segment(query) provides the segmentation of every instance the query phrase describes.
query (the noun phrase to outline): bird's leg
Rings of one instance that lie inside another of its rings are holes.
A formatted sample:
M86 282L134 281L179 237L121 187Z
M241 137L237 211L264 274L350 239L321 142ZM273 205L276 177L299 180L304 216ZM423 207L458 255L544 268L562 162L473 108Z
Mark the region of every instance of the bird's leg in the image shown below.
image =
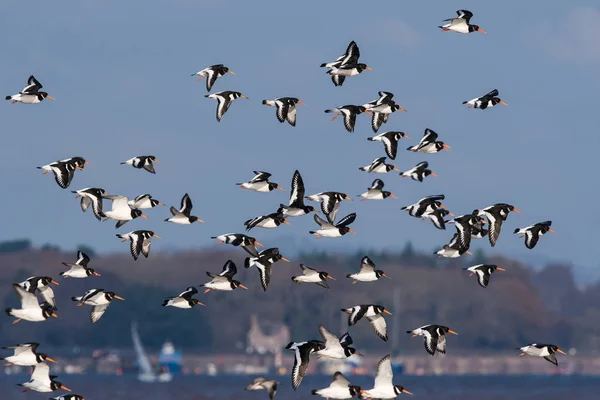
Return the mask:
M19 322L20 321L22 320L19 318L15 319L12 323L13 324L15 324Z
M336 119L338 116L339 115L334 115L334 118L333 116L332 121Z
M12 366L13 364L9 362L4 364L5 367Z
M18 101L14 100L10 103L13 104L18 103L16 102Z
M209 288L205 290L204 293L207 293L212 290Z
M222 244L225 242L221 241L217 241L217 244Z
M525 353L522 353L518 356L522 357L526 355Z
M355 284L359 281L354 280L352 283L353 284Z
M470 273L469 277L473 276L474 274L475 273Z

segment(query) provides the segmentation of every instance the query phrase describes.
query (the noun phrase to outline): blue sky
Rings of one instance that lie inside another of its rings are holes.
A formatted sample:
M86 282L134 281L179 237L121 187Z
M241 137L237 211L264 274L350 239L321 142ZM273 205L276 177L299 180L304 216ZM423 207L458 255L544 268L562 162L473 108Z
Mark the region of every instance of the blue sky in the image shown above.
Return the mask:
M357 1L335 2L295 2L283 7L279 1L171 1L133 2L125 7L121 2L13 2L0 4L3 29L0 86L6 95L19 91L32 73L57 100L31 106L2 103L3 217L0 240L29 236L37 245L49 242L70 250L82 242L100 251L128 252L114 234L135 229L151 229L164 238L153 243L153 251L213 246L209 236L243 230L243 220L271 212L287 200L293 170L300 169L309 194L333 189L354 196L363 192L377 176L400 198L376 202L344 202L339 214L358 213L353 229L359 233L338 239L314 240L307 232L316 226L310 217L291 219L292 225L273 230L255 229L252 234L266 245L310 249L402 248L407 240L427 252L448 242L454 230L441 231L400 211L400 207L429 194L445 193L449 209L458 215L499 202L512 203L524 213L511 215L493 252L525 259L569 260L578 265L596 267L597 226L600 222L596 209L599 136L596 132L600 57L600 7L593 1L508 2L448 1L408 2L382 1L375 7ZM397 174L377 175L357 171L384 153L381 144L366 141L372 134L367 115L359 116L355 133L347 134L340 120L332 121L323 109L375 100L378 90L392 91L408 113L395 113L381 130L402 130L413 138L401 141L399 155L393 164L403 171L426 159L437 175L422 183L400 178ZM91 214L83 214L69 191L92 186L131 197L147 192L167 204L177 206L186 191L194 201L194 213L207 222L201 225L176 226L162 222L170 215L166 207L146 211L151 220L136 220L117 231L113 222L98 223ZM237 73L218 80L212 91L237 90L251 98L236 100L220 124L215 119L216 102L205 98L205 82L197 83L191 73L215 63L224 63ZM360 46L361 60L373 68L335 88L319 64L339 57L352 39ZM34 167L72 156L84 156L92 165L77 173L69 190L61 190L51 177L43 175ZM261 105L261 99L296 96L307 104L298 106L298 127L278 123L274 109ZM266 194L242 191L234 184L251 178L253 170L269 171L287 191ZM489 33L464 35L440 31L437 26L463 8L473 11L473 22ZM453 152L430 155L414 154L403 150L418 141L426 127L437 131ZM533 251L511 233L515 228L550 219L557 234L547 234ZM483 111L464 108L461 103L495 88L509 105ZM118 164L130 157L153 153L160 161L155 175ZM477 241L473 247L489 248L487 241ZM24 26L33 10L36 19Z

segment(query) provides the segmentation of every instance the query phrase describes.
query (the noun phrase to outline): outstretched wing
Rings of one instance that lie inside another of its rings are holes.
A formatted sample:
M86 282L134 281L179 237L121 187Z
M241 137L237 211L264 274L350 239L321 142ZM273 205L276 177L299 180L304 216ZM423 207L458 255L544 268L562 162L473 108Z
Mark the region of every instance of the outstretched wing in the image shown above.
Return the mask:
M375 387L385 387L392 386L393 374L391 363L390 355L388 354L381 359L378 364L377 369L375 380Z
M356 213L351 213L340 220L335 226L335 227L339 228L347 226L351 224L355 221L356 217Z
M230 279L237 273L237 268L235 264L232 260L228 260L223 267L222 272L218 275Z
M332 227L333 225L319 217L317 214L314 214L314 220L321 228Z
M181 207L179 211L181 213L188 217L190 216L192 208L192 203L191 199L187 193L186 193L183 197L181 201Z
M294 173L292 180L292 188L289 202L289 206L293 206L297 207L298 206L302 207L304 204L305 189L303 180L298 170L297 169Z
M106 303L108 304L97 305L93 306L92 309L90 316L91 322L94 323L98 321L106 311L110 303Z
M22 91L24 93L32 94L36 93L43 87L41 83L32 75L31 75L28 80L27 85Z

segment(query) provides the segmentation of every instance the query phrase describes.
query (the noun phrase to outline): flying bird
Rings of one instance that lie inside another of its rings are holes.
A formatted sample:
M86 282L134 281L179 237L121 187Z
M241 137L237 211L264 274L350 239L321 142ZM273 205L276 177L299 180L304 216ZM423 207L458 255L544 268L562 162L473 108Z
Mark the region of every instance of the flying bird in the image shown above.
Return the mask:
M428 176L437 176L437 174L427 168L429 167L428 162L424 161L419 163L414 167L404 172L400 172L400 176L404 178L409 177L416 181L423 182L424 178Z
M30 343L26 343L3 347L1 349L13 350L14 354L12 356L2 357L0 359L6 361L5 366L17 365L18 366L34 366L39 363L46 361L55 363L56 361L46 355L46 354L37 352L37 348L39 347L39 343L32 342Z
M239 282L239 281L231 279L237 274L237 268L235 264L232 260L228 260L223 267L221 274L216 274L209 272L205 273L213 280L200 286L206 288L205 293L209 292L211 290L227 291L231 291L239 287L243 289L247 289L248 288Z
M433 224L437 229L444 230L446 229L445 224L450 221L443 219L447 216L455 216L450 211L444 208L439 207L431 211L423 213L422 218L425 219L430 219ZM483 234L485 230L477 230L474 224L471 228L471 236L476 237L479 235Z
M385 400L390 399L394 399L402 393L412 395L412 393L408 391L402 386L393 384L393 373L390 355L388 354L381 359L378 364L373 388L368 390L361 390L360 393L363 399L380 399Z
M330 223L334 223L339 209L340 202L344 200L353 200L344 193L338 192L321 192L305 197L305 198L312 201L316 201L321 203L321 209L323 213L327 218Z
M403 132L397 131L388 131L372 137L367 138L367 140L372 141L377 141L383 143L385 151L388 157L393 160L396 158L398 146L398 143L401 138L411 138Z
M411 205L402 207L401 210L407 211L409 215L418 218L422 218L426 214L435 210L438 208L447 208L440 202L445 200L445 195L434 195L428 196L419 200L418 202Z
M83 396L75 394L68 394L64 395L62 395L55 397L49 399L51 400L85 400Z
M275 380L268 380L261 377L258 377L253 380L251 384L247 385L245 388L246 391L267 390L269 395L270 400L273 400L276 393L279 382Z
M299 276L294 276L291 278L293 282L299 284L304 283L314 283L322 287L329 289L327 279L336 280L325 271L318 271L303 264L300 264L303 274Z
M314 340L303 342L291 342L284 348L295 352L294 363L291 375L293 389L295 390L298 388L304 377L310 360L310 354L314 353L325 348L325 342Z
M41 322L46 320L51 317L58 317L54 311L53 306L47 303L39 304L37 298L34 293L28 291L18 284L12 284L13 289L20 298L21 305L21 309L11 308L6 308L5 311L7 315L17 318L12 322L15 324L22 320L33 322Z
M118 238L122 239L122 242L130 241L130 251L133 258L136 260L141 252L147 259L149 254L151 243L152 237L161 238L152 231L146 230L137 230L124 234L115 234Z
M351 326L355 324L365 316L370 323L372 328L375 332L382 340L387 341L388 339L386 322L382 314L383 313L390 315L392 314L381 305L359 305L340 310L349 315L348 320L348 325Z
M170 207L170 211L173 216L169 218L165 219L165 222L170 222L178 224L191 224L195 222L201 223L205 222L196 216L192 216L191 212L193 205L191 199L186 192L182 198L180 209L178 210L174 207Z
M305 215L311 212L317 212L314 207L305 205L304 203L305 189L303 180L298 170L296 170L293 176L291 186L291 191L288 206L281 204L277 212L282 214L286 217L295 217Z
M140 210L136 209L132 209L129 205L129 200L127 197L118 195L110 195L101 197L112 201L112 210L103 212L104 217L104 221L109 219L113 219L117 221L115 228L119 228L128 222L136 218L141 217L145 219L149 218Z
M490 277L496 270L501 271L505 271L505 269L497 266L497 265L480 264L465 268L462 269L470 272L470 276L477 274L478 282L480 286L485 288L488 286Z
M209 93L217 79L223 76L228 73L231 74L236 74L227 67L222 64L217 64L205 68L191 75L192 76L198 76L197 81L201 81L202 78L206 78L206 87L207 91Z
M397 196L393 195L391 192L382 190L384 186L384 182L380 179L375 179L372 183L367 192L361 194L361 201L368 200L382 200L389 197L393 198L397 198Z
M322 63L319 67L332 68L337 68L343 65L349 65L355 64L358 62L360 55L359 49L355 41L351 41L346 50L344 54L336 59L335 61L327 63Z
M31 390L44 393L50 392L58 390L70 391L72 390L65 386L60 382L54 380L58 377L49 375L50 371L49 366L45 363L40 363L34 366L31 376L30 381L17 385L24 388L23 393Z
M319 332L324 341L325 347L314 352L316 353L318 358L326 357L332 359L345 359L355 354L358 355L362 355L355 348L351 347L353 340L347 332L339 338L335 335L331 333L321 324L319 327Z
M230 244L236 247L241 246L246 252L255 257L259 255L256 246L264 247L263 245L254 238L243 234L233 233L227 233L217 236L211 237L211 239L217 239L217 244L224 244L222 243Z
M486 34L487 32L480 28L478 25L470 24L470 20L473 16L473 13L467 10L459 10L456 12L459 17L447 19L443 20L450 22L438 27L445 31L451 31L463 34L471 33L477 31Z
M271 174L267 172L259 171L253 171L255 175L250 181L242 183L235 183L243 189L247 189L259 192L269 192L275 189L285 190L276 183L269 181Z
M327 399L341 399L339 400L349 399L355 396L359 397L361 388L358 386L352 385L344 376L341 372L337 371L334 375L331 383L328 387L321 389L315 389L311 391L311 395L318 395Z
M152 195L148 194L142 194L137 196L132 200L128 200L128 204L131 208L138 209L144 209L153 208L157 206L164 206L166 205L156 199L152 199Z
M401 111L406 112L407 110L402 106L396 103L392 100L386 100L388 101L383 101L376 105L373 106L368 110L372 112L371 125L373 132L377 132L383 123L387 122L389 115L397 111Z
M346 130L351 133L354 132L355 125L356 121L356 116L364 112L371 115L371 111L366 109L363 106L347 105L344 106L335 108L336 109L329 109L325 110L325 113L333 113L335 114L332 120L335 120L338 116L342 115L344 120L344 125Z
M165 307L169 306L184 309L194 308L197 304L198 305L206 306L198 300L192 297L199 292L195 287L191 286L177 296L172 297L168 297L163 301L162 306Z
M450 146L441 141L438 141L438 134L431 129L427 128L425 131L424 135L418 144L415 146L408 147L407 150L415 152L421 152L429 154L436 153L443 150L450 152Z
M529 249L533 249L536 245L540 237L549 232L556 233L551 227L552 221L545 221L523 228L515 229L514 234L520 234L519 238L525 237L525 246Z
M513 206L505 203L497 203L493 205L485 208L481 210L477 210L477 214L480 216L485 216L488 221L489 230L488 235L489 241L491 246L494 247L499 236L503 222L506 220L509 213L514 212L520 213L520 211Z
M100 276L100 274L93 269L87 266L90 260L89 256L80 249L77 253L77 259L75 263L70 263L62 262L63 266L69 267L69 270L60 273L58 274L64 278L85 278L92 275Z
M85 165L89 165L90 163L81 157L74 157L58 161L38 167L37 168L43 170L43 174L46 174L51 171L54 175L56 183L62 188L65 189L70 185L74 176L75 170L83 170Z
M556 353L566 355L566 353L553 344L537 344L533 343L517 349L522 352L520 356L530 355L536 357L543 357L543 358L558 367L558 363Z
M388 164L385 163L386 157L380 157L373 160L370 165L359 167L359 171L364 171L370 173L386 173L392 170L399 171L394 165Z
M34 276L28 278L24 281L18 284L24 289L31 293L39 292L44 301L49 304L56 310L56 303L53 289L50 284L59 285L59 283L50 277L46 276Z
M289 97L283 97L270 100L263 100L262 104L264 105L276 107L276 116L278 121L282 123L286 121L292 126L296 126L296 114L297 116L296 105L299 104L305 104L297 98Z
M153 163L160 161L156 157L152 155L146 156L138 156L125 161L120 163L122 165L130 165L137 169L142 169L142 168L151 173L154 174L156 173Z
M344 82L346 77L359 75L361 73L366 70L372 70L372 68L363 63L359 63L357 64L344 64L337 67L333 67L329 70L325 72L330 75L335 87L342 86Z
M426 351L433 356L437 352L444 354L446 354L446 334L448 333L458 335L458 334L446 326L432 324L430 325L426 325L411 331L407 331L407 333L412 334L412 338L419 336L423 336Z
M275 212L277 213L273 213L261 216L258 216L252 219L250 219L244 222L244 226L246 226L246 231L250 231L253 227L260 227L270 229L279 227L282 224L290 225L290 223L285 220L285 216L279 212Z
M32 75L28 79L27 85L22 91L14 95L6 96L5 100L11 100L11 103L14 104L18 102L26 104L36 104L41 102L47 98L51 100L55 100L55 98L51 96L46 92L39 90L43 88L41 83Z
M205 95L205 97L217 100L218 104L216 111L216 118L219 123L224 115L228 110L234 100L240 98L248 99L249 98L239 92L231 91L221 91L209 95Z
M472 99L468 101L463 101L463 104L467 104L467 108L478 108L483 110L487 108L491 108L497 104L508 105L498 97L499 94L496 88L485 95Z
M364 256L361 260L359 273L347 274L346 277L353 280L353 285L360 281L361 282L370 282L375 281L383 277L390 279L389 276L384 273L384 271L375 269L376 267L374 263L368 256Z
M346 216L340 220L337 224L330 223L324 220L315 214L314 217L315 222L321 227L316 231L309 231L309 233L315 235L316 238L324 237L328 237L333 238L343 236L348 233L356 234L348 225L352 224L356 218L356 213L351 213Z
M72 191L72 193L76 194L75 198L81 198L80 205L83 212L86 212L90 205L92 205L92 210L95 217L100 221L101 221L104 216L103 211L103 197L110 194L101 188L85 188L80 190Z
M273 264L281 260L286 262L290 262L288 259L282 256L278 248L270 248L262 251L255 257L247 257L244 263L244 267L247 268L254 266L258 269L260 281L264 291L266 291L269 284Z
M114 299L123 300L125 299L111 291L106 291L103 289L91 289L86 291L83 296L72 297L72 301L78 302L77 306L82 306L85 304L93 306L90 316L91 323L97 322L103 315L106 311L108 307Z

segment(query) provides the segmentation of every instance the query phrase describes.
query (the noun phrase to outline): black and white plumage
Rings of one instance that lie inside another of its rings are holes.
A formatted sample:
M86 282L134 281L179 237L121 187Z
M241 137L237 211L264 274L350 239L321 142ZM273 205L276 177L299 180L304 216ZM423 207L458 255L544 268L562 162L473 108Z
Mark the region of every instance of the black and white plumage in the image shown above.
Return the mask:
M270 173L261 171L253 171L255 175L250 181L242 183L235 183L243 189L247 189L259 192L269 192L275 189L285 190L276 183L274 182L270 182L269 179L272 175Z
M438 134L432 130L426 127L424 135L418 144L414 146L408 147L407 150L415 152L421 152L429 154L436 153L443 150L450 151L450 147L443 142L438 140Z
M72 193L76 194L76 199L81 197L80 205L83 212L86 212L90 205L92 205L92 210L95 217L100 221L104 215L102 210L103 204L102 197L110 194L101 188L85 188L78 190L72 191Z
M472 255L470 251L460 246L458 240L459 234L455 233L449 244L444 245L441 249L433 253L439 256L438 258L457 258L461 256L466 253Z
M408 211L409 215L418 218L424 217L424 214L431 212L438 208L445 208L441 201L445 200L445 195L434 195L428 196L419 200L418 202L411 205L402 207L401 210Z
M444 219L446 216L455 216L450 211L444 208L440 207L428 212L422 214L423 219L429 219L437 229L444 230L446 229L445 225L448 221ZM474 229L474 227L471 228ZM473 237L473 231L472 234Z
M55 98L51 96L46 92L39 90L43 88L41 83L32 75L28 79L27 86L23 90L16 94L7 96L4 99L9 100L14 104L18 102L26 104L37 104L41 102L47 98L55 101Z
M205 273L213 280L200 286L206 288L205 293L209 292L211 290L227 291L231 291L239 287L243 289L248 289L238 281L232 279L237 273L237 268L235 264L232 260L228 260L224 265L221 273L216 274L209 272Z
M478 222L485 222L477 215L478 213L476 209L472 214L468 214L457 217L447 223L451 223L455 224L457 236L455 241L453 237L453 242L456 242L456 244L451 244L450 246L460 251L464 252L468 252L472 238L472 226Z
M478 25L470 24L470 20L474 14L467 10L459 10L456 12L459 17L447 19L443 20L450 22L438 27L445 31L451 31L463 34L471 33L477 31L486 34L487 32L480 28Z
M361 390L360 392L363 399L382 399L380 400L394 399L402 393L412 395L412 393L408 391L402 386L393 384L393 373L390 356L389 354L385 356L378 362L376 375L373 388L368 390Z
M342 200L353 200L344 193L338 192L333 192L322 192L307 196L305 198L312 201L316 201L321 203L321 209L323 213L327 218L330 223L334 223L339 209L340 204Z
M390 92L383 91L379 91L378 94L379 98L377 99L364 104L362 105L367 109L371 109L377 106L388 102L393 100L394 94ZM387 122L387 117L384 122L384 123Z
M68 394L64 395L62 395L55 397L49 399L51 400L85 400L83 396L75 394Z
M213 99L219 101L216 110L216 118L219 123L224 115L228 110L235 99L242 98L247 99L249 98L239 92L233 91L221 91L209 95L205 95L205 97Z
M470 272L470 276L477 274L478 282L480 286L485 288L488 286L490 277L492 273L493 273L497 270L501 271L505 271L505 269L497 266L497 265L480 264L465 268L462 269Z
M104 221L112 219L117 221L115 228L119 228L128 222L136 218L141 217L145 219L149 219L141 210L133 209L129 206L129 200L127 197L118 195L110 195L101 197L112 201L112 206L110 211L103 211Z
M62 262L63 265L70 268L69 270L60 273L58 274L64 278L85 278L92 275L100 276L100 274L93 269L87 266L90 260L89 256L85 253L80 250L77 253L77 259L75 263L70 263Z
M551 227L552 221L545 221L523 228L515 229L514 234L520 234L519 238L525 237L525 246L529 249L533 249L536 245L540 237L549 232L556 233Z
M372 183L370 187L368 188L367 192L361 194L361 201L368 200L382 200L389 197L394 198L398 198L390 192L381 190L384 188L384 182L380 179L375 179Z
M359 171L364 171L370 173L386 173L392 170L399 171L394 165L385 163L387 157L380 157L373 160L371 164L363 167L359 167Z
M192 76L198 76L197 81L201 81L202 78L206 78L206 87L207 91L209 93L217 79L223 76L228 73L231 74L236 74L227 67L222 64L217 64L205 68L191 75Z
M43 170L43 174L46 174L51 171L54 175L56 183L62 188L65 189L70 185L76 169L83 170L85 165L89 165L90 163L81 157L72 157L67 159L56 161L49 164L38 167L37 168Z
M296 114L297 116L296 105L299 104L305 104L297 98L289 97L283 97L270 100L263 100L262 104L264 105L276 107L276 116L278 121L282 123L286 121L292 126L296 126Z
M264 291L266 291L269 284L273 264L281 260L286 262L290 262L288 259L282 256L278 248L270 248L262 251L255 257L247 257L244 262L244 267L247 268L254 266L258 269L260 281Z
M430 175L433 176L437 176L437 174L432 171L427 167L429 167L428 162L424 161L419 163L413 168L403 172L400 172L400 176L404 178L409 177L416 181L423 182L424 178Z
M201 223L205 222L196 216L192 216L191 213L193 206L190 196L186 193L185 193L181 201L180 209L178 210L174 207L170 207L170 211L173 216L169 218L165 219L165 222L170 222L178 224L191 224L195 222Z
M165 206L165 204L156 199L153 198L151 194L142 194L137 196L132 200L128 200L128 204L131 208L138 209L144 209L153 208L157 206Z
M155 175L155 169L153 163L160 161L156 157L152 155L146 156L140 156L134 157L119 164L124 165L130 165L137 169L143 169Z
M291 342L284 348L288 350L294 351L295 355L294 359L294 363L291 374L292 386L295 391L298 388L304 377L310 360L310 354L325 348L324 342L316 340L309 340L311 341L299 342Z
M396 158L398 146L398 143L401 138L411 138L403 132L397 131L388 131L381 134L371 137L367 138L368 141L377 141L383 143L385 151L388 157L393 160Z
M32 293L38 292L45 302L49 304L56 310L56 302L53 289L50 284L59 285L59 283L50 277L46 276L34 276L28 278L24 281L18 284L23 288L29 292Z
M346 275L347 278L353 279L353 284L356 284L358 281L363 282L369 282L376 281L382 277L385 277L389 279L389 276L384 273L384 271L375 269L376 267L374 263L368 256L364 256L361 260L359 273L349 274Z
M285 216L279 212L275 212L267 215L259 216L244 222L244 226L246 226L246 231L250 231L253 227L258 227L270 229L279 227L282 224L290 225L290 223L285 220Z
M27 290L19 284L12 284L13 289L20 298L21 305L21 309L11 308L6 308L5 311L7 315L17 318L13 321L13 325L21 320L33 322L41 322L46 320L51 317L58 317L54 311L53 306L47 303L39 304L38 300L34 293Z
M217 239L217 244L224 244L222 243L230 244L236 247L241 246L246 252L255 257L259 255L256 246L264 247L261 243L254 238L243 234L233 233L227 233L215 237L211 237L211 239Z
M354 132L356 120L356 116L364 112L370 114L371 114L371 111L367 110L363 106L349 105L344 106L335 108L336 109L329 109L325 110L325 113L333 113L335 114L332 120L335 120L338 116L342 115L344 120L344 125L346 130L351 133Z
M195 287L191 286L187 288L177 296L167 298L163 301L162 306L165 307L174 307L183 309L187 309L195 307L196 305L200 305L205 306L203 303L192 297L199 292Z
M37 352L37 348L39 347L39 343L32 342L30 343L26 343L2 347L2 349L13 350L14 355L5 357L0 357L0 360L4 360L6 362L5 366L15 365L20 366L34 366L39 363L46 361L55 363L56 361L46 355L46 354Z
M517 349L522 352L520 356L530 355L536 357L541 357L558 367L558 361L556 356L556 352L565 355L566 353L553 344L537 344L533 343L535 344L530 344Z
M360 53L359 48L355 42L356 41L351 41L348 46L344 54L336 59L335 61L327 63L322 63L319 67L332 68L337 68L343 65L353 64L357 63L360 57Z
M463 101L463 104L467 104L467 108L478 108L483 110L489 108L493 107L498 104L507 105L505 102L498 97L499 93L497 89L495 89L482 96L472 99L468 101Z
M327 237L334 238L343 236L348 233L356 234L353 230L348 227L355 221L356 217L356 213L351 213L344 217L336 224L330 223L324 220L315 214L314 217L315 222L321 227L316 231L309 231L309 233L315 235L316 238Z
M268 380L261 377L257 377L248 385L245 388L246 391L263 390L267 390L269 395L270 400L273 400L275 396L279 382L275 380Z
M335 87L342 86L344 82L346 77L359 75L361 73L366 70L372 70L372 68L363 63L359 63L355 64L344 64L337 67L333 67L325 72L330 75Z
M493 205L477 211L478 216L484 216L487 218L489 230L488 235L489 241L491 246L494 247L499 236L503 222L506 220L509 213L514 212L520 213L520 211L510 204L502 203L497 203Z
M317 358L326 357L332 359L345 359L355 354L357 355L361 355L355 348L351 347L353 340L347 332L339 338L330 332L321 324L319 327L319 332L324 341L325 347L315 352L317 354Z
M151 244L151 240L154 236L154 238L161 238L152 231L146 230L138 230L123 234L117 234L116 236L122 240L122 242L130 241L130 251L133 258L137 260L140 253L144 254L144 257L148 258Z
M281 204L277 212L282 214L286 217L295 217L305 215L311 212L317 212L314 207L305 205L304 203L305 189L303 180L298 170L296 170L293 176L291 186L291 191L288 206Z
M298 284L305 283L314 283L322 287L329 289L327 279L336 280L325 271L318 271L303 264L300 264L303 274L299 276L294 276L291 278L293 282Z
M32 390L39 392L46 393L58 390L70 391L72 390L65 386L60 382L56 381L57 376L49 375L50 371L48 364L44 363L40 363L34 366L31 376L30 381L17 385L24 388L22 392L26 392Z
M311 391L311 395L318 395L327 399L337 399L342 400L349 399L355 396L359 397L361 388L359 386L351 385L350 381L347 380L341 372L337 371L334 375L331 383L328 387L321 389L315 389Z
M423 335L425 348L428 353L433 356L437 352L444 354L446 354L446 334L448 333L458 335L458 334L446 326L432 324L430 325L426 325L411 331L407 331L407 333L412 334L412 338Z
M372 112L371 125L373 132L377 132L383 123L387 122L389 115L397 111L401 111L406 112L407 110L402 106L396 103L392 100L387 100L379 103L368 109Z
M387 341L388 339L386 322L382 314L383 313L390 315L392 314L383 306L370 304L371 305L359 305L344 309L341 309L342 312L349 314L348 321L348 325L351 326L357 323L361 318L366 317L370 323L372 328L375 332L382 340Z
M485 228L486 224L486 222L482 219L481 219L471 225L471 235L472 239L477 239L485 237L489 233L488 229Z
M98 321L103 315L113 300L116 299L123 301L125 299L111 291L106 291L103 289L91 289L86 291L83 296L73 297L71 299L76 302L78 302L77 306L90 305L92 306L90 317L91 322L94 323Z

